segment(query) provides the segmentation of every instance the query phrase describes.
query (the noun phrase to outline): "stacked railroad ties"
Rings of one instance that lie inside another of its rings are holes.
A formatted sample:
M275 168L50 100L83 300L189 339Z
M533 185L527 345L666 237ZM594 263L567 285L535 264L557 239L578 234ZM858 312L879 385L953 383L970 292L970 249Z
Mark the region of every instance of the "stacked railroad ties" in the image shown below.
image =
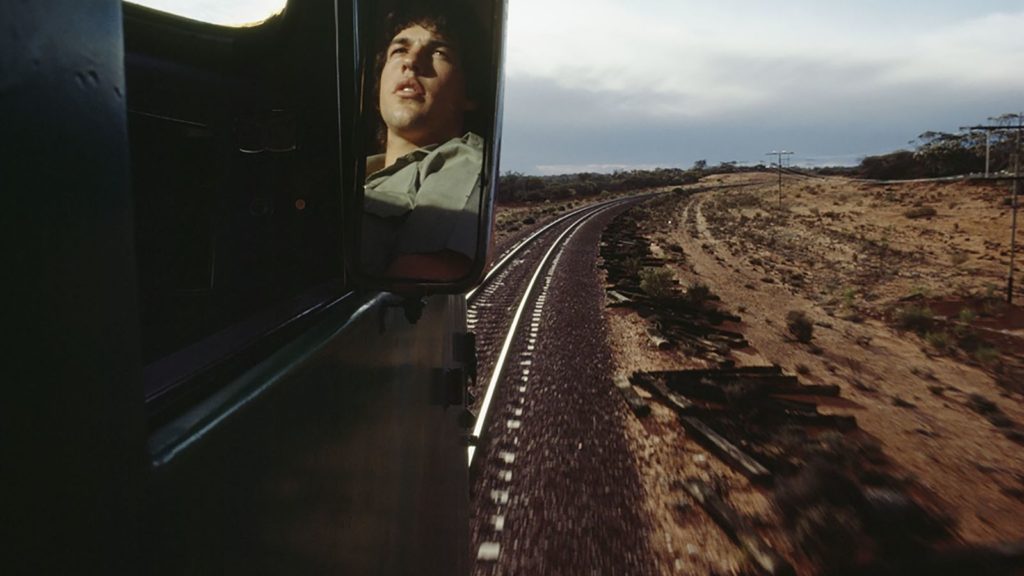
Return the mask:
M648 416L650 407L633 386L643 387L654 398L675 411L687 434L770 494L782 514L783 530L792 536L793 546L821 571L902 566L912 569L921 558L939 558L934 553L941 540L949 540L948 522L908 494L921 492L911 481L897 477L876 443L857 429L854 417L818 413L821 402L841 403L838 386L802 386L796 376L784 374L778 366L735 367L730 350L749 346L742 334L722 327L727 322L738 323L741 319L718 309L715 296L700 286L698 298L675 289L646 292L641 287L639 267L658 268L665 262L651 255L648 241L642 236L635 208L620 215L604 232L601 254L608 274L608 305L632 309L647 321L651 344L661 349L683 348L689 356L702 358L718 368L634 373L629 379L619 375L614 382L637 417ZM682 478L675 484L697 502L746 553L758 570L771 574L788 573L793 569L760 536L749 521L728 504L726 496L699 478ZM666 255L683 264L682 249Z

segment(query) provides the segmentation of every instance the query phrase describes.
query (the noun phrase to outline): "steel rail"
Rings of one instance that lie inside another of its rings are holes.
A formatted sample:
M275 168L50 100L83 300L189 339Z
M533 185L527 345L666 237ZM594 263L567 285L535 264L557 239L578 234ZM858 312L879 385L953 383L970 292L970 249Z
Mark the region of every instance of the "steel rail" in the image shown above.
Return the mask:
M489 270L479 285L466 293L467 301L472 300L480 289L484 287L493 277L508 264L517 253L553 227L564 221L587 211L595 211L604 207L608 207L632 200L643 196L632 196L627 198L618 198L595 204L584 206L567 213L546 224L515 245Z
M556 249L564 246L561 240L595 216L622 204L644 198L650 195L643 195L613 200L573 212L556 220L521 243L495 267L504 266L508 259L527 242L531 242L552 225L574 215L578 215L579 219L572 223L556 237L536 267L535 271L523 293L492 371L476 422L471 435L481 439L492 400L504 367L505 361L517 334L518 325L523 312L526 308L537 280L546 267L549 259ZM468 464L472 466L477 446L468 447Z

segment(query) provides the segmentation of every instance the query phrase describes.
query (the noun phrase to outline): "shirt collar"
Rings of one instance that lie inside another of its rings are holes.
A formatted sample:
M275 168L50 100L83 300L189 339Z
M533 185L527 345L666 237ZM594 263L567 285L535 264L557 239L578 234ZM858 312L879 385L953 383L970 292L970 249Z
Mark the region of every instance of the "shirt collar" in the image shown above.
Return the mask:
M398 158L395 163L385 169L384 165L386 156L384 153L368 156L366 163L366 170L367 178L379 175L390 174L399 170L410 163L418 161L440 146L443 143L436 143L416 149L409 153ZM468 131L463 137L451 140L461 140L468 144L478 147L482 147L483 139L478 135Z

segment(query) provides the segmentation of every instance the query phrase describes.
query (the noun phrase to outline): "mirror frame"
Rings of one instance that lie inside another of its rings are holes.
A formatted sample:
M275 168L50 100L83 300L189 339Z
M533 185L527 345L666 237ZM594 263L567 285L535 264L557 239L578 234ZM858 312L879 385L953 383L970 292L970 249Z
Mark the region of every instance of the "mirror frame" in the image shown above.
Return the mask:
M353 20L359 23L358 32L351 38L354 60L353 78L358 78L350 102L357 102L349 122L345 122L344 101L341 108L343 134L342 151L342 174L350 174L352 178L343 178L355 192L346 196L352 200L346 203L345 258L349 279L359 288L422 296L433 294L455 294L464 293L479 284L489 266L494 216L494 201L498 179L503 109L507 0L470 0L475 3L490 3L491 12L488 49L489 53L486 100L480 106L491 111L490 133L485 139L481 180L481 202L477 228L477 244L471 268L465 277L449 281L435 281L366 276L359 268L362 250L362 229L367 131L376 125L376 108L367 93L376 82L369 75L374 73L376 23L369 20L380 9L362 9L373 0L353 0ZM339 49L340 60L344 51Z

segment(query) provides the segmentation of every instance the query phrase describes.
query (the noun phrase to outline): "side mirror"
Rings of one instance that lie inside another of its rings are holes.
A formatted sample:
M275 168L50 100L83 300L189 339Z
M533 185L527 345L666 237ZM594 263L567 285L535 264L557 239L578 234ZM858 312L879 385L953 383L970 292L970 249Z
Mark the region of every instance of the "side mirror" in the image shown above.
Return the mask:
M487 265L493 214L494 186L497 180L500 137L506 0L450 0L446 2L387 0L366 5L362 30L366 30L360 46L362 77L360 123L366 155L357 162L357 178L363 183L362 214L355 255L350 254L355 280L364 287L409 293L460 293L478 283Z

